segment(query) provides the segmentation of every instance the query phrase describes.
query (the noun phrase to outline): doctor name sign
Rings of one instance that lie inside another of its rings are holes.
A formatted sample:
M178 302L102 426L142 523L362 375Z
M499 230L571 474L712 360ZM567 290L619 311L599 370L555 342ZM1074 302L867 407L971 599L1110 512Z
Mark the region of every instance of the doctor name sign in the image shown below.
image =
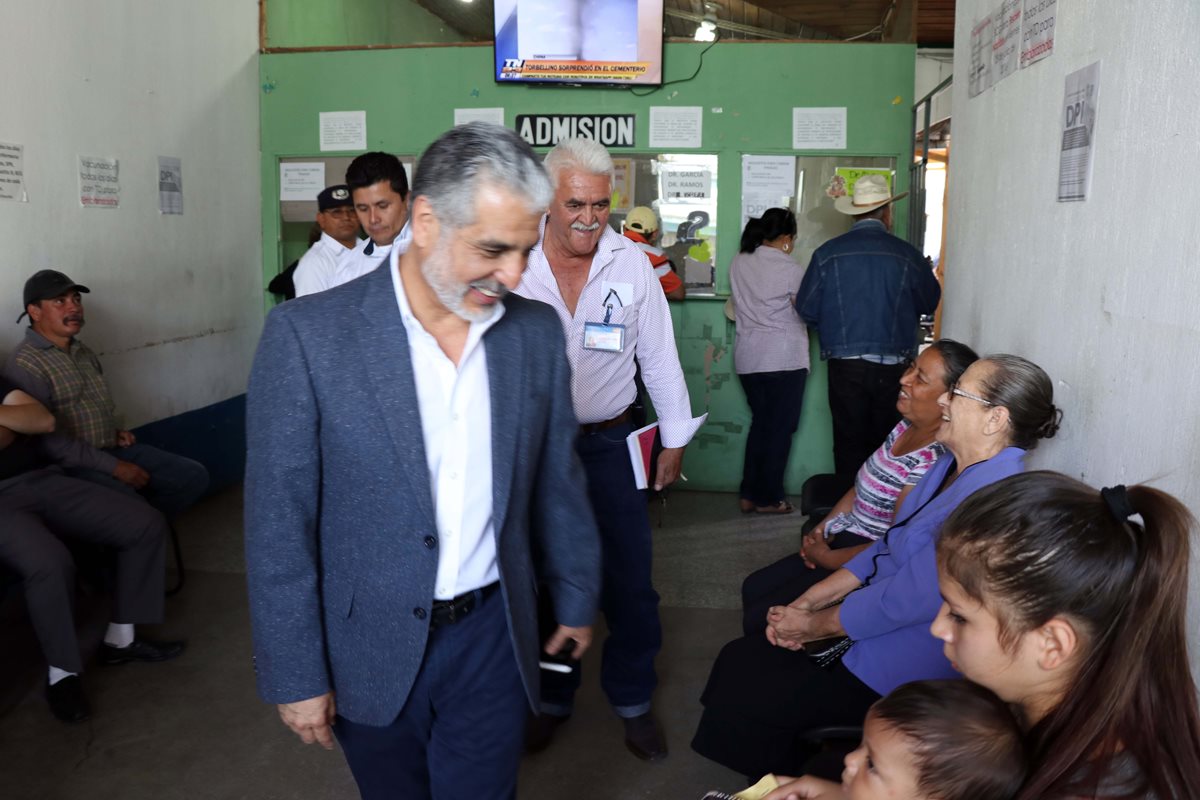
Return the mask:
M630 148L634 146L634 115L517 115L515 122L515 131L531 146L550 147L565 139L579 137L593 140L607 147Z

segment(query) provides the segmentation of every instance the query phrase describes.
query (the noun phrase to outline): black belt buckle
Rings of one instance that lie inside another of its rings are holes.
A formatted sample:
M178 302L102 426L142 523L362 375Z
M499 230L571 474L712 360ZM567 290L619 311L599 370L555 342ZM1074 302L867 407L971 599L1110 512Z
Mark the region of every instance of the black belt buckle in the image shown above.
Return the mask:
M451 600L443 601L434 601L432 605L431 622L430 628L436 628L444 625L455 624L475 609L498 588L498 582L489 585L463 594Z

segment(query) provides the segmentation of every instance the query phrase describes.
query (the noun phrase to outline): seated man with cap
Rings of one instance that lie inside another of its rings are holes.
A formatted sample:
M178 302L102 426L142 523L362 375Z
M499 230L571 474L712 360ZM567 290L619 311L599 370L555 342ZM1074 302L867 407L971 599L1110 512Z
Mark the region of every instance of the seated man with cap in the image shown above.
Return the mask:
M56 422L47 408L0 376L0 526L0 563L17 573L22 582L30 619L48 665L47 695L53 715L65 722L78 722L91 714L78 677L84 666L74 624L74 562L62 539L74 539L102 544L116 551L111 617L98 658L104 664L165 661L183 653L184 643L136 638L134 624L162 622L164 611L165 549L169 528L163 515L143 501L67 475L50 463L47 445Z
M198 462L137 442L133 432L117 428L115 406L99 360L93 351L75 337L84 325L84 312L81 294L90 290L55 270L40 270L27 281L24 288L25 311L17 320L29 315L30 325L21 344L13 351L4 369L4 377L47 407L56 418L58 433L45 442L53 460L70 460L82 465L69 470L70 474L130 494L141 493L149 503L169 518L193 504L207 489L209 477L206 468Z
M325 188L317 197L318 209L316 222L321 231L321 236L301 258L294 274L295 293L297 297L322 291L345 282L339 278L343 262L353 253L358 243L359 223L348 185L336 185Z
M652 209L644 206L639 206L632 209L625 217L623 235L637 244L639 248L645 252L668 300L685 300L686 288L674 270L665 252L655 244L659 234L659 226L657 217Z

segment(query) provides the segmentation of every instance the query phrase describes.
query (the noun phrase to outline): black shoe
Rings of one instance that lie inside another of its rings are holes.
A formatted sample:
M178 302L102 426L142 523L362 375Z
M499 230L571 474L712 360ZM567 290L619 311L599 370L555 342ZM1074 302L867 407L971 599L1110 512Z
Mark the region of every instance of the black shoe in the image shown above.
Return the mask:
M172 659L180 655L184 651L186 643L182 641L169 641L159 642L142 639L135 639L129 646L121 648L115 647L105 643L101 645L99 656L101 663L108 665L116 665L133 661L148 662L158 662Z
M550 744L558 727L568 720L570 716L561 716L544 713L540 713L529 717L525 733L525 752L530 755L546 749Z
M53 684L47 684L46 695L52 712L56 718L64 722L72 723L84 721L90 717L90 707L82 691L80 678L76 675L71 675Z
M667 745L660 725L650 711L639 716L623 719L625 730L625 743L630 752L640 759L647 761L659 761L667 756Z

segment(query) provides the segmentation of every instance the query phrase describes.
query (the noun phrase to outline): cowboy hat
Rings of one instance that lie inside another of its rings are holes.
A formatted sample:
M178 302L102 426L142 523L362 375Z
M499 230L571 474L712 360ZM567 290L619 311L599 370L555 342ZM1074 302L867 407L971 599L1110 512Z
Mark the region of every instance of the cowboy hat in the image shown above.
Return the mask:
M858 178L848 196L843 196L835 198L835 209L839 212L849 215L860 215L871 211L907 196L908 191L892 197L885 176L878 174L867 174Z

